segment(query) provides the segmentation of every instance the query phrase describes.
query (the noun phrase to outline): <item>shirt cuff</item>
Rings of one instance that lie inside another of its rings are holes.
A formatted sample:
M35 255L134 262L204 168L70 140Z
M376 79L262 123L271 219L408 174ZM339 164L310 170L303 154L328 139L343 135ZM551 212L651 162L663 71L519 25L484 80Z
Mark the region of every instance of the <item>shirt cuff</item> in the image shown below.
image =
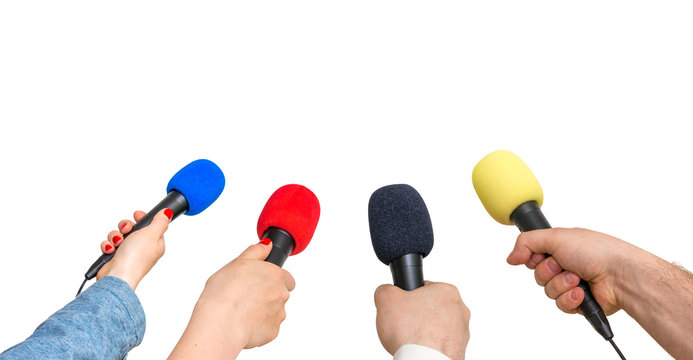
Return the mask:
M428 347L420 345L412 344L405 344L397 350L394 356L393 360L450 360L447 356L438 351Z
M79 296L85 295L102 304L111 317L109 319L110 323L109 330L113 331L110 338L115 343L127 344L121 350L126 352L135 347L141 343L146 329L146 320L143 308L137 296L134 291L127 282L119 278L111 276L105 276L96 282L81 294Z

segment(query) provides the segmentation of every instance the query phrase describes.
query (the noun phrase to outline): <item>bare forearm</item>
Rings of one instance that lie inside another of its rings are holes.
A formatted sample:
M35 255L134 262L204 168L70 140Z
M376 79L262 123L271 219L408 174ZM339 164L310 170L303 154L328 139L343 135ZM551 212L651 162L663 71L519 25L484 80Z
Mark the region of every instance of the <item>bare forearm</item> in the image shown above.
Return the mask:
M169 357L169 360L178 359L235 359L243 348L242 340L240 335L233 336L236 332L235 329L228 329L228 323L225 319L220 322L219 315L209 311L199 310L196 308L184 333Z
M642 250L640 254L632 259L631 263L623 268L622 281L618 286L621 290L621 302L625 311L631 316L670 354L677 359L693 359L693 341L689 339L693 331L693 275L686 271L651 254Z

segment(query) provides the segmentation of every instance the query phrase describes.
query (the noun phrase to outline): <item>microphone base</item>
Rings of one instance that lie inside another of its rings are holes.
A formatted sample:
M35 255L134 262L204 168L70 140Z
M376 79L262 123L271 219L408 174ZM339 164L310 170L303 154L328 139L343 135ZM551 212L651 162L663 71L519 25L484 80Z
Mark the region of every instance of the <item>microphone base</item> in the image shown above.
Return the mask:
M416 253L418 254L407 254L393 260L390 264L390 268L392 273L394 285L404 290L411 291L423 286L424 285L423 268L423 255Z
M510 218L515 224L521 232L524 232L541 229L549 229L551 226L543 214L537 202L533 201L528 201L519 206L511 213Z
M263 239L268 237L272 242L272 249L269 255L265 261L272 263L280 267L282 267L286 260L293 250L295 246L295 242L292 236L287 232L281 229L274 227L269 227L263 235Z

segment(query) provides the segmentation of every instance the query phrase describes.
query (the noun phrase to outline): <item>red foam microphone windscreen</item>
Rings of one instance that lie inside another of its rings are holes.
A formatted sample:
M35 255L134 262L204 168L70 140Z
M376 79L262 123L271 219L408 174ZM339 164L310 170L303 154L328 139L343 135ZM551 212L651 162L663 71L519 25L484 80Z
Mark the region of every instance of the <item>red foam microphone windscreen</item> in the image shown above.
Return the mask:
M275 227L287 231L293 238L295 242L295 246L290 255L296 255L305 249L309 243L316 228L320 215L320 205L318 200L311 190L301 185L292 184L281 187L274 192L269 199L263 209L259 217L257 227L257 233L261 240L266 230L271 227Z

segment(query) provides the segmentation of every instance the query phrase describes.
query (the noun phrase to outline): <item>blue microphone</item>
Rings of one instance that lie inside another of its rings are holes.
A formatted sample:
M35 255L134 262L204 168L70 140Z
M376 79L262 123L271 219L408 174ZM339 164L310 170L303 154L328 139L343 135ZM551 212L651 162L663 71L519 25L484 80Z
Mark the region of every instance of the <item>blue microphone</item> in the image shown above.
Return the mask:
M210 160L200 159L190 163L177 172L170 180L166 190L168 194L165 198L145 215L141 220L134 224L133 229L122 237L125 238L130 234L149 225L156 214L163 209L167 208L171 209L173 213L171 221L183 213L190 216L199 214L215 202L222 192L225 185L225 178L220 168ZM100 269L111 260L116 251L110 254L104 254L95 262L91 266L85 274L85 279L77 294L81 292L82 288L87 281L95 277Z

